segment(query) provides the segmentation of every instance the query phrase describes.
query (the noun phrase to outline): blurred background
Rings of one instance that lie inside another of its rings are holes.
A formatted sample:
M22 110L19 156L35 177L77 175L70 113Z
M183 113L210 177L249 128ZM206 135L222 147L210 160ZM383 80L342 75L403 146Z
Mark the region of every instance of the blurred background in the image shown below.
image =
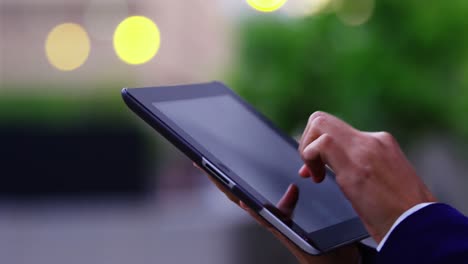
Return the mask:
M294 263L294 259L272 236L258 226L242 211L236 208L197 171L185 157L127 109L120 97L120 88L164 85L222 80L293 136L300 135L309 115L318 109L337 115L362 130L387 130L395 135L425 181L438 198L467 213L468 85L468 2L464 0L441 1L347 0L101 0L0 0L0 255L4 263L100 263Z

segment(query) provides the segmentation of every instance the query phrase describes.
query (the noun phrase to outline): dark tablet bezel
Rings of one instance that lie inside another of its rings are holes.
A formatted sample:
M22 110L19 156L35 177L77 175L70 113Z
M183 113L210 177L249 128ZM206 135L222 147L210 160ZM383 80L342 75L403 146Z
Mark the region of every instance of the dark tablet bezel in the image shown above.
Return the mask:
M156 107L153 103L168 101L200 98L224 95L228 95L240 103L254 115L293 147L297 149L298 143L281 131L269 120L222 83L218 82L174 86L139 88L126 88L122 90L124 100L130 108L149 124L202 168L204 158L214 165L232 180L236 184L231 189L232 193L258 213L263 209L271 207L272 203L265 198L233 172L225 165L173 122ZM327 252L336 247L366 238L368 235L360 220L356 217L326 228L307 234L302 228L292 221L281 221L311 245L322 252ZM219 178L215 178L223 184L228 185ZM273 213L274 209L269 211Z

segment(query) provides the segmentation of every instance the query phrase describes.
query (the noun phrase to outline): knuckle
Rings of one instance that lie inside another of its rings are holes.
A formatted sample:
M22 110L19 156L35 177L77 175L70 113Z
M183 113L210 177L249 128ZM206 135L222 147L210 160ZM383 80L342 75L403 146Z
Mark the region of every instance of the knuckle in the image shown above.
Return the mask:
M368 143L369 141L369 147L370 147L369 151L375 150L379 148L379 146L380 148L383 142L378 138L376 137L370 137ZM367 156L368 155L370 154L366 152Z
M367 180L368 179L372 176L373 173L372 172L373 170L371 166L367 165L368 166L360 166L358 170L358 178L359 178L363 181Z
M308 160L307 159L307 156L305 152L306 151L301 151L303 152L300 152L301 159L304 161Z
M380 136L380 132L376 133L360 132L360 136L358 141L361 146L361 148L359 148L359 152L358 155L361 156L365 157L366 155L370 155L371 153L376 151L380 149L385 145Z
M325 113L321 111L317 111L313 113L312 113L309 118L309 122L311 122L317 118L322 117L326 116L325 115Z
M323 127L323 126L327 121L325 116L319 115L321 116L318 116L311 121L311 128L314 129L318 128Z
M306 161L311 159L311 152L310 150L308 151L302 151L300 154L301 157L303 161Z
M309 147L310 145L301 153L301 156L302 160L306 162L314 159L317 153L316 146Z
M384 131L385 132L378 132L376 135L376 137L379 141L385 145L393 145L396 141L394 137L389 133Z
M332 141L334 141L332 137L328 134L324 134L320 137L322 138L321 141L321 147L326 148L330 148L334 142Z

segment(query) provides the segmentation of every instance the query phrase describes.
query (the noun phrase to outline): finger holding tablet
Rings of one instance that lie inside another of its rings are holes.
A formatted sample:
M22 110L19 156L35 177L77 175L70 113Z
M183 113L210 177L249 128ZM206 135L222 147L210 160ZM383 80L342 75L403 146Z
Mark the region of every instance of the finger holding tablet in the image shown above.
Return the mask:
M353 244L335 250L327 254L319 256L313 256L304 251L280 232L243 202L234 196L232 194L226 187L214 178L202 168L195 163L192 164L202 172L207 175L217 188L226 195L227 198L244 210L261 226L270 232L295 256L299 263L304 264L313 264L344 263L355 264L359 263L359 252L357 246ZM284 217L291 217L297 204L299 197L299 189L293 184L291 184L277 204L276 207Z

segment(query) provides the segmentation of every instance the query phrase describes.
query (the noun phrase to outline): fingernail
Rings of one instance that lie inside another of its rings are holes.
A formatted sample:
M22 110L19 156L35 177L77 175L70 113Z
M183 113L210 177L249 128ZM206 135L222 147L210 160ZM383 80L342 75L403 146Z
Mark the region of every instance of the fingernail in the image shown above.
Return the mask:
M306 167L304 166L303 166L299 169L298 173L301 177L305 177L308 176L308 172Z
M244 202L240 201L239 204L239 205L242 209L247 210L248 208L248 207Z
M299 174L302 175L304 170L304 166L301 166L299 170L298 171Z

